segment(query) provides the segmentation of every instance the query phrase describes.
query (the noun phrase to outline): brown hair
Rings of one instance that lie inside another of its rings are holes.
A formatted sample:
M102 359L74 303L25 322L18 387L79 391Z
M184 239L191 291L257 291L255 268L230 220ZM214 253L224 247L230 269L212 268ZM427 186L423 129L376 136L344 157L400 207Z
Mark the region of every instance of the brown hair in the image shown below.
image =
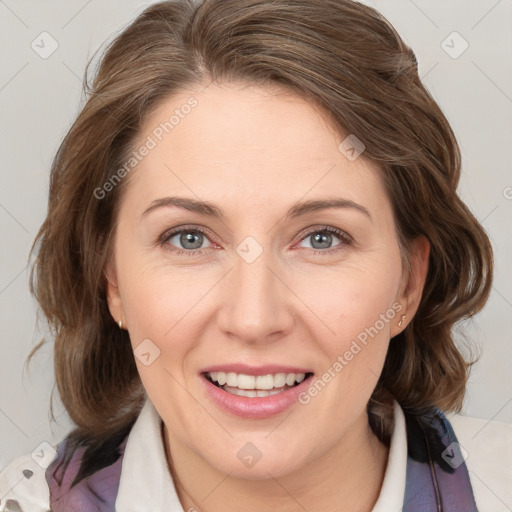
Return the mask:
M366 146L364 156L379 163L393 207L400 243L406 253L411 241L423 234L431 244L428 274L419 310L404 331L392 341L380 379L368 405L370 424L378 436L387 442L391 428L390 401L394 396L404 409L420 413L434 406L446 411L460 411L469 367L456 346L452 333L455 323L480 311L488 298L492 277L492 249L486 233L456 193L460 170L460 150L449 123L419 79L416 58L389 23L374 9L350 0L207 0L199 4L189 0L177 0L151 5L107 47L91 87L86 84L87 101L62 143L52 163L48 213L33 245L40 244L31 277L31 287L53 331L56 384L66 410L76 426L68 438L78 444L87 444L91 454L99 453L104 439L121 438L129 431L143 403L144 393L127 332L119 329L111 317L106 300L104 266L110 254L118 204L126 179L99 201L94 192L115 175L134 142L143 119L164 99L188 86L223 80L281 86L317 105L342 133L354 133Z

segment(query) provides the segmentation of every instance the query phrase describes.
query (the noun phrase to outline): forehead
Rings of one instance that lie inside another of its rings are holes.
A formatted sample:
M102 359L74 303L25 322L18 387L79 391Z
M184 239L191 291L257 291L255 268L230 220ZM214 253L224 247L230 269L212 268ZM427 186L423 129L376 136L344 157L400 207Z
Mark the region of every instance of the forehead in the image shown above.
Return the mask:
M132 192L146 203L165 194L174 195L181 192L203 199L231 203L238 201L239 206L253 207L287 205L302 198L313 198L340 195L350 200L365 200L380 209L387 200L377 164L363 157L350 161L339 149L340 143L350 134L337 131L326 119L316 105L287 90L235 83L220 85L212 82L205 90L196 89L184 90L166 99L145 119L134 147L136 150L150 141L151 149L139 162L129 178L138 184Z
M291 158L289 152L315 160L329 160L332 148L338 144L340 136L329 127L316 106L287 90L236 83L218 84L212 83L203 91L181 92L163 101L159 106L146 120L141 131L143 136L160 129L164 131L161 138L177 149L178 143L203 151L207 151L218 157L224 156L235 156L239 160L245 156L252 159L257 154L271 156L279 161ZM195 101L195 106L189 109L185 106Z

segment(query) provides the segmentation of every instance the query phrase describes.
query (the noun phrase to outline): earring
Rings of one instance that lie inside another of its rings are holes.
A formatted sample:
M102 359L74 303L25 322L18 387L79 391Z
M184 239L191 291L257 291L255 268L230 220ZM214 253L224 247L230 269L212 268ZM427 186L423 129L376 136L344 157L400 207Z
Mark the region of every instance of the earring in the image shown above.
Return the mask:
M119 320L118 324L120 329L122 329L122 320Z
M402 327L405 321L406 317L406 315L403 315L400 320L398 324L399 327Z

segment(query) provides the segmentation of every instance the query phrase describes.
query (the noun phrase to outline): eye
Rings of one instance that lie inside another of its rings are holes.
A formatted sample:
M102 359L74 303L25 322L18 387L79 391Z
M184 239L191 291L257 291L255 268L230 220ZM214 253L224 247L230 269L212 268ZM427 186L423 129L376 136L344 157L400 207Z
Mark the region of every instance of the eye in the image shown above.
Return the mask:
M325 226L320 229L309 231L300 241L310 240L310 247L313 251L314 254L322 254L335 252L343 249L352 243L352 238L346 233L336 228ZM333 241L333 237L340 241L332 246Z
M197 227L185 227L174 228L162 234L158 242L164 249L175 252L179 255L185 254L189 255L199 255L204 253L203 249L209 249L212 245L205 231ZM323 227L312 230L302 237L301 241L310 240L310 244L313 254L330 254L344 249L352 243L352 238L346 233L336 228L329 226L323 226ZM338 238L338 243L332 245L334 240ZM210 243L206 247L202 247L205 242Z
M209 240L204 231L196 227L182 227L178 229L175 228L164 233L159 239L159 243L167 249L172 251L176 251L180 254L186 253L190 255L201 254L202 250L209 247L202 247L204 242Z

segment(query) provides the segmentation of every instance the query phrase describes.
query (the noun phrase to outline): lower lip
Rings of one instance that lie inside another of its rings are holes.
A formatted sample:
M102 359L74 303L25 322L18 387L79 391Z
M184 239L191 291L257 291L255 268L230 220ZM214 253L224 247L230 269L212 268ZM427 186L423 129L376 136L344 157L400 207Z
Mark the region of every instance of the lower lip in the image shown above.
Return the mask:
M208 380L203 374L199 376L204 385L209 396L221 409L238 416L246 418L258 419L267 418L281 413L298 401L298 395L306 389L310 383L311 375L296 386L287 390L274 395L270 395L266 397L245 397L232 394L218 387Z

